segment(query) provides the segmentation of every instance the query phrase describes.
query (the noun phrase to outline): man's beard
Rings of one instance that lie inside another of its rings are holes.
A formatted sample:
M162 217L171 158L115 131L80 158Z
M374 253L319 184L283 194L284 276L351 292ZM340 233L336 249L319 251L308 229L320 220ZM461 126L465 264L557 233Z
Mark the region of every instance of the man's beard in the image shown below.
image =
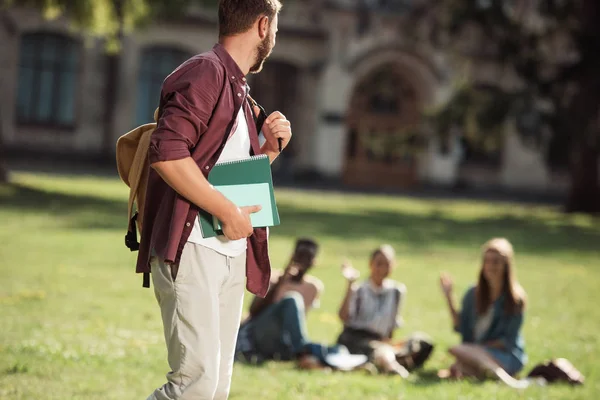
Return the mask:
M273 48L272 43L272 38L270 33L258 46L256 51L257 55L255 64L250 68L249 72L254 74L258 73L262 70L264 62L268 58L271 53Z

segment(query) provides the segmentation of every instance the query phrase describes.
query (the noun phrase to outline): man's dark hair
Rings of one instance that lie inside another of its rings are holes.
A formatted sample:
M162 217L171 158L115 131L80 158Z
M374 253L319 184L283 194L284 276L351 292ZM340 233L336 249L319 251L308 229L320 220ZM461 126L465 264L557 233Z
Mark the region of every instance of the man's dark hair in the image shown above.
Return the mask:
M280 10L282 6L279 0L220 0L218 13L219 25L219 36L224 37L239 34L248 31L259 17L266 16L269 18L269 23L271 23L276 15Z

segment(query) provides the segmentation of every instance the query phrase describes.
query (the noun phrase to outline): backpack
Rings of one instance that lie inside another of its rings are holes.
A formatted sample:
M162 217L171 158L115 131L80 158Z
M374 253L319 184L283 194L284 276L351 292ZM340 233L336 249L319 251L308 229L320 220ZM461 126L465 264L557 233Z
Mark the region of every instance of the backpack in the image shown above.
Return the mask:
M574 385L582 385L586 378L573 366L571 362L563 358L557 358L546 362L536 365L527 376L529 378L543 378L547 383L564 382Z
M143 224L143 215L149 170L148 152L151 136L157 125L158 117L158 108L153 115L156 122L142 125L119 137L116 144L116 156L117 168L120 178L130 189L128 204L128 225L127 232L125 236L125 244L131 251L135 251L139 250L139 243L137 239L137 232L141 235Z
M156 108L154 115L154 123L141 125L118 138L116 145L116 158L117 168L120 178L130 189L128 204L127 232L125 236L125 245L132 251L138 251L140 246L137 235L142 233L145 198L150 165L149 166L148 153L152 133L156 128L160 110ZM260 132L263 124L267 117L265 110L251 97L247 96L258 132ZM259 108L259 116L254 115L254 106Z
M396 357L397 362L409 371L412 371L422 367L425 362L429 359L435 347L435 346L431 338L427 335L418 331L412 335L405 341L395 345Z

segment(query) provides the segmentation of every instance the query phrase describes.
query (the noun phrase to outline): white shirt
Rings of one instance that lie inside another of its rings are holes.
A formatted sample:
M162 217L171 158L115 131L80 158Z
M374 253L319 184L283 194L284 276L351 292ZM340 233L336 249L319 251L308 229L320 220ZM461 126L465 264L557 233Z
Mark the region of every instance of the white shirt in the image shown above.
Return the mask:
M474 328L474 334L476 341L480 341L488 331L490 327L494 317L494 307L492 303L489 307L485 314L477 317L476 322Z
M237 159L250 158L250 140L248 127L244 111L242 106L238 112L233 134L229 137L221 154L217 162L223 162ZM195 243L210 248L226 256L235 257L240 255L246 251L247 245L247 238L231 241L222 235L217 237L205 238L202 235L202 231L199 216L195 221L194 226L187 242Z
M369 280L362 283L352 294L350 298L349 309L349 318L346 324L347 327L357 329L364 330L376 333L385 338L397 327L401 326L401 321L398 317L399 312L406 293L406 286L389 279L385 279L383 283L382 287L377 287Z

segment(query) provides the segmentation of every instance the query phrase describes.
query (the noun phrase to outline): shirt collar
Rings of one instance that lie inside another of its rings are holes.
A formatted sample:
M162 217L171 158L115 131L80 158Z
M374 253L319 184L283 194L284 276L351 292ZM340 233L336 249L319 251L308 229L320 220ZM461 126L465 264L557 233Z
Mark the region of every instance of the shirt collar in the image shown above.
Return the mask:
M368 279L368 284L370 289L376 294L382 294L385 290L390 288L392 286L392 282L388 279L386 277L382 283L381 287L376 286L371 279Z
M229 80L241 82L243 84L247 84L245 76L235 61L221 44L218 43L214 45L213 50L222 62L224 64Z

